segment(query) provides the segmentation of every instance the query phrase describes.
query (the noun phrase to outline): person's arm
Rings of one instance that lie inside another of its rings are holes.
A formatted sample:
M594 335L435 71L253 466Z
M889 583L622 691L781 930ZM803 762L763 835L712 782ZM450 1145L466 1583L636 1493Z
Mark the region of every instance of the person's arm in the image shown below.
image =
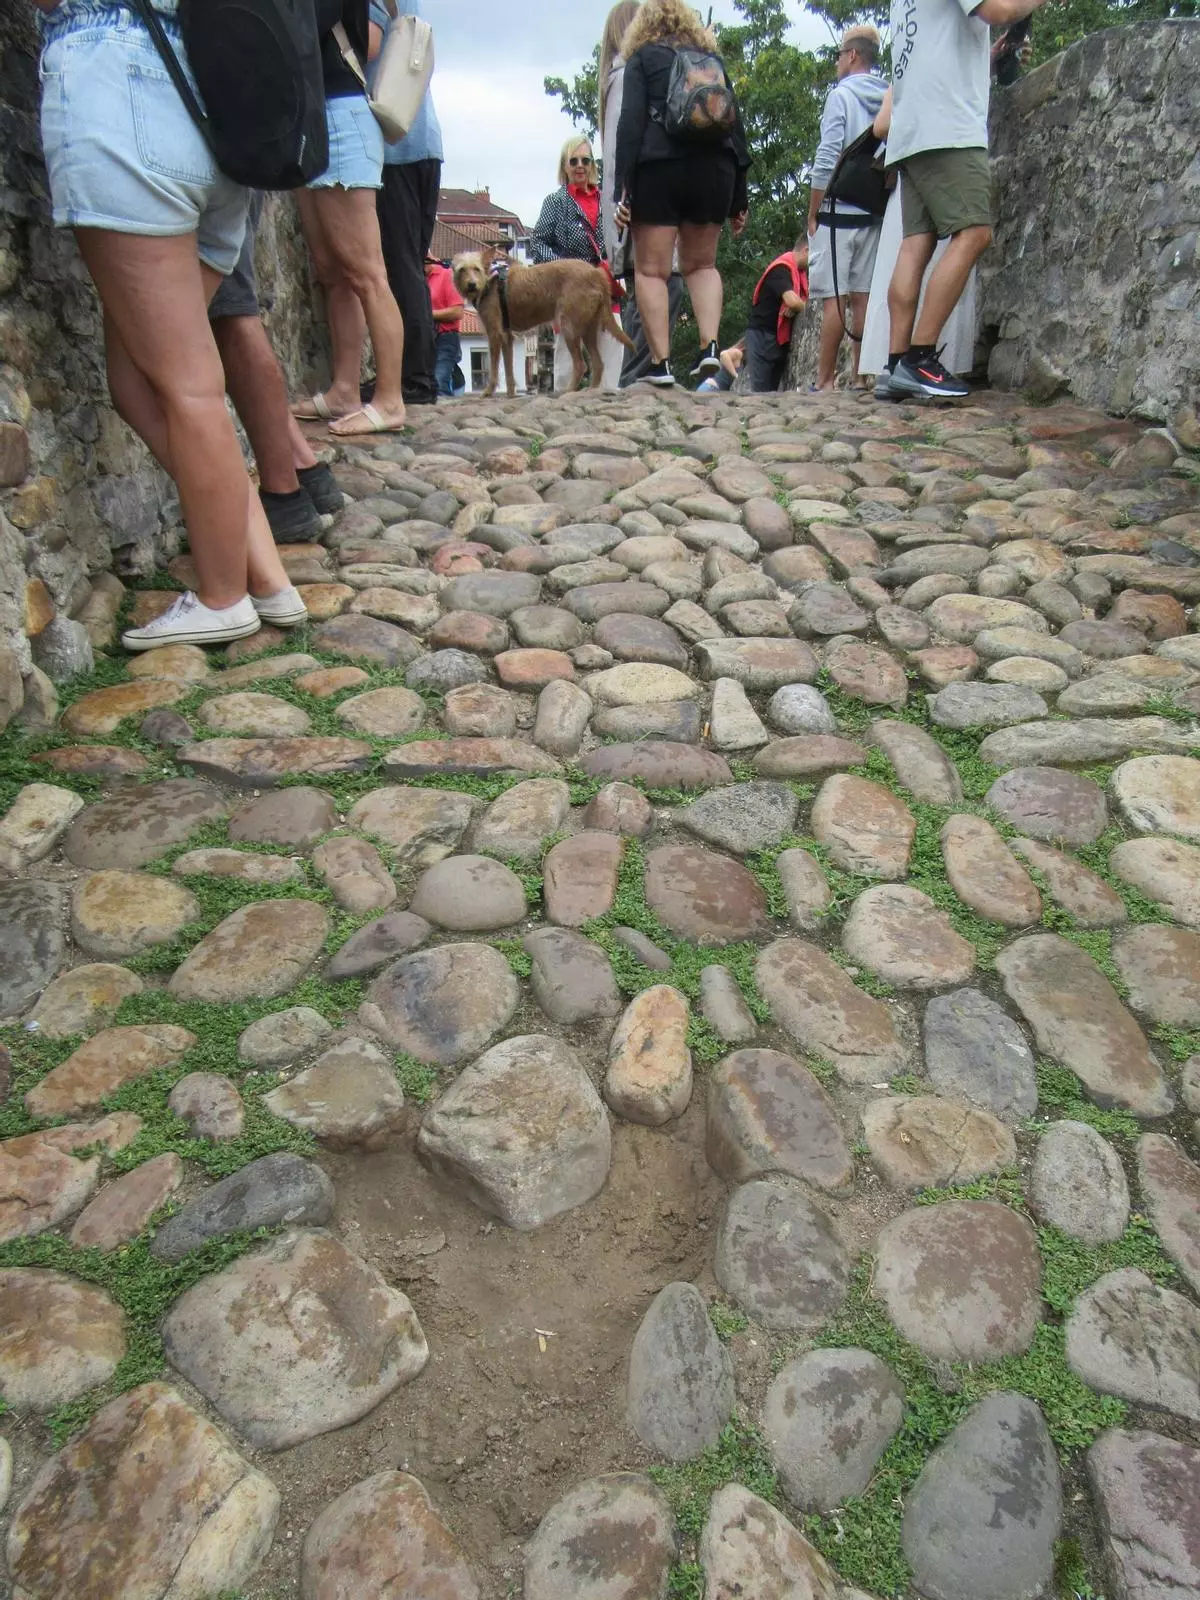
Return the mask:
M971 9L970 14L991 25L1008 25L1021 20L1030 15L1047 0L982 0L982 3Z
M384 29L372 20L368 26L368 46L367 57L369 63L377 59L382 49L384 34Z
M893 106L893 92L890 85L885 93L882 103L873 123L873 133L877 138L886 139L891 125Z
M444 307L432 310L433 319L436 323L460 321L463 313L463 305L461 301L459 304Z
M532 264L541 264L557 259L556 243L560 205L559 197L561 192L556 190L546 197L537 222L526 243Z
M810 237L816 233L818 211L828 183L845 143L846 125L846 110L843 96L834 88L827 97L821 119L819 141L812 168L807 230Z
M614 199L618 207L625 200L641 148L648 114L647 90L642 52L637 50L626 64L622 89L622 100L616 140L614 183Z

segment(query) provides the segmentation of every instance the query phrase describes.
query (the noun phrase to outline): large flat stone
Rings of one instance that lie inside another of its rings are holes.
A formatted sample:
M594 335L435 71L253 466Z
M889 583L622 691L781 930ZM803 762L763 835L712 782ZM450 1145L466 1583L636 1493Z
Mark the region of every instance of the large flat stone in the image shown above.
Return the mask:
M1131 1207L1128 1186L1121 1160L1100 1133L1086 1124L1063 1119L1050 1125L1041 1135L1029 1179L1029 1206L1039 1221L1093 1246L1122 1238L1128 1224Z
M891 1186L915 1189L965 1183L1015 1164L1017 1151L1011 1130L988 1112L935 1095L881 1097L868 1102L862 1113L864 1134L873 1159Z
M10 1268L0 1271L0 1388L7 1403L20 1412L44 1412L75 1399L91 1388L108 1381L126 1352L125 1319L119 1306L104 1289L83 1283L64 1272L42 1268Z
M99 1180L100 1160L96 1155L77 1160L67 1148L61 1148L51 1137L34 1133L0 1142L0 1242L37 1235L60 1223L82 1207L93 1193Z
M122 1085L163 1067L174 1065L196 1041L196 1035L185 1029L167 1024L108 1027L86 1041L26 1093L25 1104L30 1115L42 1118L66 1116L99 1107L104 1098Z
M67 889L52 882L0 882L0 1018L25 1011L67 962L67 944L65 933Z
M1087 1454L1087 1475L1095 1502L1103 1542L1105 1575L1118 1600L1171 1600L1200 1592L1200 1450L1149 1431L1110 1430L1103 1433Z
M585 753L580 760L580 766L588 776L628 781L636 779L651 787L697 789L732 783L733 776L727 762L720 755L684 744L667 741L647 740L643 742L613 744Z
M847 871L889 880L903 879L907 875L909 854L917 825L906 804L883 786L850 774L836 774L823 782L812 808L811 826L816 840L827 847L833 862Z
M698 1550L708 1595L716 1597L753 1596L755 1600L843 1600L856 1600L842 1589L822 1556L777 1509L738 1483L728 1483L713 1495Z
M1100 786L1082 775L1045 767L1018 767L1007 772L991 786L984 799L1001 817L1022 833L1035 839L1077 846L1091 843L1103 833L1108 821L1105 797Z
M709 1088L706 1152L710 1165L723 1176L738 1181L780 1172L833 1192L847 1187L853 1178L853 1163L832 1102L810 1071L793 1058L773 1050L747 1049L729 1054L712 1075Z
M64 840L64 853L73 865L92 869L110 868L133 869L146 865L189 838L202 824L222 819L230 808L218 790L206 783L189 779L171 779L164 782L121 790L86 808L74 821Z
M675 1461L689 1460L716 1443L731 1414L735 1400L732 1363L712 1324L704 1298L692 1283L671 1283L658 1293L641 1321L631 1347L626 1411L635 1434L653 1454Z
M803 1511L829 1512L866 1490L879 1459L899 1429L903 1418L904 1394L899 1382L884 1362L866 1350L824 1348L790 1360L772 1381L764 1400L762 1423L767 1445L788 1499Z
M1117 805L1129 824L1141 833L1167 833L1200 839L1200 760L1180 755L1148 755L1125 762L1112 774L1111 787Z
M975 989L962 989L943 996L935 996L926 1007L923 1022L926 1069L933 1084L941 1092L985 1108L1004 1121L1016 1124L1033 1115L1038 1101L1035 1059L1019 1027L996 1003Z
M393 1046L426 1061L448 1066L480 1051L511 1018L519 1001L519 986L505 957L498 951L482 944L447 944L401 958L379 975L370 986L359 1012L360 1020Z
M525 1549L524 1600L664 1600L676 1552L674 1517L666 1495L645 1476L633 1473L610 1473L578 1484L548 1509Z
M416 884L410 903L413 913L438 926L454 931L493 931L518 922L526 914L526 897L521 881L509 867L484 855L454 855L428 868Z
M551 755L522 739L461 737L439 740L418 740L394 748L385 759L384 770L389 776L403 778L416 777L433 773L483 776L505 772L555 774L561 771L560 763Z
M1200 1028L1200 932L1171 928L1157 924L1142 924L1113 939L1112 958L1129 992L1129 1004L1156 1024L1187 1029Z
M1166 1248L1193 1289L1200 1291L1200 1168L1186 1157L1173 1140L1164 1134L1144 1134L1137 1147L1138 1183L1147 1201L1152 1221Z
M1010 851L998 831L983 818L969 814L959 814L948 818L940 833L940 843L948 881L960 900L982 917L1010 928L1025 927L1040 920L1042 908L1041 897L1030 875Z
M459 843L472 815L473 805L470 796L456 792L386 785L372 791L356 802L347 815L347 826L372 836L390 847L399 862L417 868L430 866L452 853Z
M610 961L602 949L582 934L566 928L538 927L524 937L523 944L532 961L531 988L535 1001L552 1021L567 1025L616 1017L621 1010L622 1002Z
M322 1509L306 1534L301 1555L301 1600L383 1600L411 1596L415 1600L479 1600L480 1589L456 1541L438 1515L427 1490L416 1477L396 1470L384 1470L350 1487Z
M716 853L687 845L665 845L650 853L646 861L645 890L647 904L671 931L692 941L719 944L754 937L767 931L769 923L764 892L756 879L742 865Z
M773 1330L811 1329L819 1326L839 1308L849 1288L850 1261L827 1216L796 1187L777 1181L755 1180L738 1187L730 1197L717 1233L714 1270L718 1282L754 1319Z
M842 930L841 943L846 955L882 980L901 988L929 990L968 980L975 968L975 948L954 929L947 914L918 889L905 885L882 885L857 895Z
M788 683L814 683L818 672L817 658L809 645L800 640L758 637L737 639L701 640L694 647L694 654L703 677L707 680L734 678L750 691L775 690Z
M198 943L172 976L167 990L178 999L234 1004L252 998L270 998L287 993L306 975L321 952L330 921L325 907L308 900L262 900L234 911Z
M215 738L180 747L176 758L199 773L238 787L258 789L273 787L284 779L299 774L316 777L339 775L366 770L374 756L371 747L363 741L340 736L310 736L306 737Z
M403 1118L405 1100L391 1060L379 1047L366 1040L351 1036L334 1043L310 1066L266 1094L263 1102L275 1116L311 1133L330 1149L381 1149Z
M831 1061L845 1082L872 1084L892 1077L902 1070L907 1056L888 1006L857 987L844 969L814 944L794 939L782 939L765 949L756 960L756 981L778 1024L809 1053Z
M1070 1369L1094 1390L1200 1422L1200 1310L1183 1295L1159 1286L1135 1267L1107 1273L1079 1295L1066 1324L1066 1358Z
M323 1225L333 1214L334 1193L331 1181L318 1165L290 1152L277 1152L257 1159L200 1192L156 1230L150 1252L158 1259L174 1263L210 1240L263 1227L299 1224Z
M328 1232L290 1229L182 1294L161 1324L167 1358L256 1449L281 1450L360 1419L400 1385L416 1377L429 1358L425 1337L409 1300Z

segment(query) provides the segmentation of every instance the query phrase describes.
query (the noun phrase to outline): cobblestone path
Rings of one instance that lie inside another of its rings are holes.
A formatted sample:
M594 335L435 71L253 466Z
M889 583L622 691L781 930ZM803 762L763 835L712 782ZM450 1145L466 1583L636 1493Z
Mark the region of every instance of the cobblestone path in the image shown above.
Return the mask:
M641 395L443 406L337 464L349 502L320 545L286 551L314 621L299 634L122 657L115 632L158 613L191 574L187 556L140 590L99 583L86 610L99 666L51 692L0 743L0 1396L0 1486L8 1576L19 1600L507 1600L1188 1599L1200 1590L1200 466L1163 432L992 394L953 412L881 407L864 395L697 399Z

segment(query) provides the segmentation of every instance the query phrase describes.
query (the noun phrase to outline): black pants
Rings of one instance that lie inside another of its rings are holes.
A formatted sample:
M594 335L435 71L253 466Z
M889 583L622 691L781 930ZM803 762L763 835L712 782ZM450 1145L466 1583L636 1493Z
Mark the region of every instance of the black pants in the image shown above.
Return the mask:
M635 346L634 352L627 352L619 380L621 388L628 387L643 378L653 362L636 302L634 275L631 270L627 275L625 281L628 292L621 308L621 322L624 330ZM673 337L683 298L684 283L680 274L672 273L668 280L669 308L669 338Z
M404 320L405 335L401 390L406 403L433 403L436 398L435 365L435 330L428 287L424 275L424 261L435 227L442 162L432 158L411 163L383 165L383 186L377 193L377 207L384 259L390 285Z
M747 373L747 388L749 392L774 392L778 389L786 370L789 348L778 344L773 332L757 328L747 328L745 338L745 366Z

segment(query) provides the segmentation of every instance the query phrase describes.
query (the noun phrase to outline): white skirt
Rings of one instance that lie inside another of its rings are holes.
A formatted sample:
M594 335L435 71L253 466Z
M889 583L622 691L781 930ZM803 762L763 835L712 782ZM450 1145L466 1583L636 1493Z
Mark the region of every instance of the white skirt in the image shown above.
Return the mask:
M859 362L860 373L874 375L885 369L890 351L890 319L887 301L888 289L903 238L900 193L901 177L890 197L883 221L870 291ZM967 373L973 369L976 337L976 272L973 267L965 288L943 330L940 340L943 364L951 373ZM917 317L930 274L950 242L944 239L938 243L923 281Z

